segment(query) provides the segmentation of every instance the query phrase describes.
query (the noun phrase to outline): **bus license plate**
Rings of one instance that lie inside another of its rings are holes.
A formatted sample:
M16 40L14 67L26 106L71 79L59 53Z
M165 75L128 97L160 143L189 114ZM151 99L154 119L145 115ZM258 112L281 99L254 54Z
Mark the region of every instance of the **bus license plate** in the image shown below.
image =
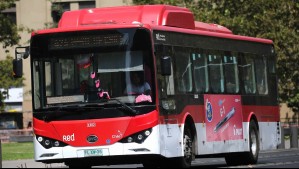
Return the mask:
M103 156L103 150L101 149L92 149L88 150L84 150L84 155L85 157L96 156Z

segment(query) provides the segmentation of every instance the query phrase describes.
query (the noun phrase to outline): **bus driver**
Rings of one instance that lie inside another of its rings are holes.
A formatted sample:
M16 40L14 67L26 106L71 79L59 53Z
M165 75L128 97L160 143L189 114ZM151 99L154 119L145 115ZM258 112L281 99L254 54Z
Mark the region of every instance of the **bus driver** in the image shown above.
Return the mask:
M150 95L151 91L150 85L146 82L145 83L144 78L142 78L141 72L131 72L130 75L131 83L127 85L127 86L124 92L125 94L136 95L142 95L140 94Z

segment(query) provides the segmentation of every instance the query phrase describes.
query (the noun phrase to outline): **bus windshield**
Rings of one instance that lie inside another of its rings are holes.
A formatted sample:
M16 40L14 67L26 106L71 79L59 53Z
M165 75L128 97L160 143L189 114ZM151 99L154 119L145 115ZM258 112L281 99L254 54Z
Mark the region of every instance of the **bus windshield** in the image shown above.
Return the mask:
M123 103L132 105L139 104L153 104L153 84L151 79L153 79L153 60L151 56L151 44L149 32L143 29L119 29L119 30L78 32L74 33L65 33L42 35L38 35L33 38L31 44L31 54L32 60L34 109L43 109L60 106L64 106L77 104L98 103L104 102L111 99L116 99Z

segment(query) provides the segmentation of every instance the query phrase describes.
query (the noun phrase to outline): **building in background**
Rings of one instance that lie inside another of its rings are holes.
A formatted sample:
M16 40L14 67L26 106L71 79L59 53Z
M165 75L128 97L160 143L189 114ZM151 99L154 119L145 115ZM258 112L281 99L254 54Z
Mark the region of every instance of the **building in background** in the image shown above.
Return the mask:
M63 11L83 9L88 8L118 6L132 5L132 0L17 0L15 6L0 12L11 18L18 26L22 26L31 30L37 30L44 29L50 25L59 21L61 14L59 13L62 8ZM23 70L25 79L24 83L25 85L23 89L23 101L22 106L23 124L24 129L32 120L32 106L31 87L31 83L30 64L29 59L25 59L23 63ZM3 49L0 43L0 60L5 59L7 55L14 57L14 47L9 49ZM22 46L28 46L30 40L31 32L20 32L21 39L20 44ZM8 115L5 119L14 119L8 116L15 116L15 114L7 112ZM61 9L57 9L58 6Z
M18 26L23 26L31 30L35 30L44 29L50 25L59 21L61 15L60 10L66 11L71 10L75 10L87 8L102 7L119 6L132 5L132 0L17 0L15 6L9 9L0 12L13 20ZM25 85L23 92L24 97L23 102L23 120L24 128L32 119L32 108L31 87L31 83L30 64L29 59L25 59L23 64L24 76L26 79L24 83ZM281 122L288 122L293 121L299 118L284 104L282 104L281 109ZM7 49L3 49L0 43L0 60L5 59L7 55L14 57L14 48ZM31 34L30 32L20 32L21 37L20 45L24 46L28 46Z
M3 113L0 113L0 129L18 129L23 128L23 109L22 105L23 101L23 88L13 88L8 91L7 97L4 101L5 105L6 105L5 109ZM0 89L0 91L3 91L5 89Z

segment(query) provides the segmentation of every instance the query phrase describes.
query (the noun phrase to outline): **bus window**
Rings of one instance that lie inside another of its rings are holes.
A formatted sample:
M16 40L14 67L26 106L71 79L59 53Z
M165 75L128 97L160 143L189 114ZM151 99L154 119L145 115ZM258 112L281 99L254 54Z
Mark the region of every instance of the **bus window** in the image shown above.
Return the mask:
M72 95L75 89L75 85L74 87L75 82L74 75L75 71L74 60L70 59L59 59L59 62L61 66L62 76L62 82L63 95Z
M34 81L33 86L34 93L33 97L33 101L35 108L39 109L41 106L40 86L39 82L40 84L40 62L38 61L33 61L33 64L32 69L34 73L33 72L33 77Z
M190 59L190 55L188 51L184 48L175 47L174 50L175 50L176 58L175 62L176 66L176 77L177 81L178 89L179 92L184 93L191 92L192 90L192 64Z
M174 90L175 92L174 87L174 80L173 71L173 67L171 64L171 74L168 79L167 88L167 95L174 95L175 94Z
M264 57L260 57L262 58L257 58L255 63L256 65L256 73L257 85L258 93L264 95L268 94L268 89L267 72L267 67L266 58Z
M255 94L256 92L256 85L255 74L254 69L255 71L254 64L253 56L251 55L246 54L245 57L242 53L241 56L243 55L242 60L241 69L242 75L243 87L245 94Z
M53 86L52 75L52 71L51 62L45 62L45 73L46 89L46 95L47 97L52 96L53 96L54 92L53 94Z
M209 85L208 80L207 57L203 54L193 53L192 56L194 67L194 72L195 86L196 92L203 93L204 93L208 92L209 88L208 87Z
M215 51L212 55L212 53L208 54L209 64L210 85L210 92L215 93L224 93L224 79L222 62L222 58L220 54L221 53L217 53L216 55Z
M234 94L239 92L239 81L238 76L237 61L237 57L232 55L231 54L230 52L226 52L225 56L224 57L225 76L226 84L226 89L227 93L232 93Z
M269 73L276 74L276 63L275 65L276 61L276 60L272 58L268 58L268 61Z

